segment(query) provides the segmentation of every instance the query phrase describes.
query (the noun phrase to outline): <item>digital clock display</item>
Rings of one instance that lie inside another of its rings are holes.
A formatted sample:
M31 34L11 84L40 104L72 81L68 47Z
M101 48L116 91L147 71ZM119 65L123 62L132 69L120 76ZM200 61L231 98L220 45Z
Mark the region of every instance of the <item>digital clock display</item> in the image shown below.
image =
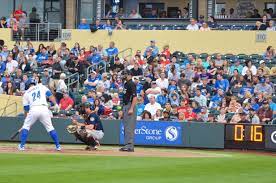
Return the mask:
M264 132L264 126L260 125L242 124L226 124L225 127L225 148L229 148L248 149L264 149L265 145L264 138L265 137Z

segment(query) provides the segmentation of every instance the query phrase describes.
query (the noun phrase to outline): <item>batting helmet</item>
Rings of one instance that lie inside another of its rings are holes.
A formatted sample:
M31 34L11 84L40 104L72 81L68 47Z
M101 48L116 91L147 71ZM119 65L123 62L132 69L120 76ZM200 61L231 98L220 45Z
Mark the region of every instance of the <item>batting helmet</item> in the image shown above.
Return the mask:
M31 79L29 84L33 84L36 85L37 83L37 81L36 80L32 78L33 79Z
M33 79L30 79L27 83L27 88L25 89L29 89L31 85L36 85L37 83L37 81L36 80L32 78Z

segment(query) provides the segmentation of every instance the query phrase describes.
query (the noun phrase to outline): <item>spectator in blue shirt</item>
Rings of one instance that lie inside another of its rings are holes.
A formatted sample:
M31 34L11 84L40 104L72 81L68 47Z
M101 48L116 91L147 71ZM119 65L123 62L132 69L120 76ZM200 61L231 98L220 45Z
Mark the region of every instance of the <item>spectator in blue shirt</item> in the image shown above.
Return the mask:
M258 103L257 102L255 97L252 97L250 100L251 107L254 111L258 111L260 107Z
M137 99L137 116L142 116L142 115L144 111L145 105L142 97L140 95Z
M134 81L134 82L136 85L136 91L137 95L141 94L141 93L143 89L143 86L144 85L140 84L139 79L138 77L133 77Z
M179 74L180 70L180 66L177 62L176 64L177 59L176 56L173 56L171 59L171 63L167 65L166 66L165 71L166 69L166 73L168 73L174 64L175 68L175 69Z
M101 60L101 56L97 53L97 49L96 48L92 48L94 49L91 49L91 53L90 56L86 59L92 64L99 64Z
M97 73L94 71L92 71L85 82L84 83L86 89L89 90L96 90L96 87L99 81L99 79L97 77Z
M4 73L6 69L6 63L4 60L3 62L2 55L0 55L0 74Z
M161 94L157 96L156 100L163 108L168 101L167 92L167 90L165 89L161 89L162 94L161 92Z
M90 90L89 92L88 90L87 96L87 100L90 104L94 104L95 98L96 98L96 94L95 90Z
M72 52L75 56L79 56L81 48L80 49L80 45L77 41L74 46L71 50L71 54Z
M102 28L102 29L107 30L112 30L113 28L111 24L111 21L109 19L105 22L107 23L103 25Z
M169 86L168 87L168 92L170 93L177 90L176 80L174 79L172 79Z
M82 22L78 25L78 29L90 29L90 25L88 24L87 23L86 19L83 18L81 21Z
M0 54L2 56L2 60L5 61L6 61L7 58L10 52L8 49L8 48L5 44L2 49L2 52Z
M109 57L113 57L117 55L119 51L118 50L115 46L115 44L112 40L109 45L109 48L106 49L107 55Z
M254 93L254 87L253 89L252 85L250 81L247 81L247 85L242 87L240 91L240 96L243 97L244 97L244 96L247 91L250 92L251 95L255 94Z
M269 96L268 99L269 106L273 113L273 120L276 116L276 103L274 102L273 101L272 96Z
M186 68L189 63L190 66L193 62L194 64L196 60L195 59L193 55L191 54L189 54L187 59L184 59L184 60L181 65L181 69L186 69Z
M36 59L38 63L42 63L43 61L48 60L48 55L47 50L44 46L41 51L42 52L38 54Z
M150 42L150 46L147 47L144 53L144 57L146 57L146 51L147 53L150 49L152 52L152 56L155 57L158 55L159 51L158 46L157 48L155 40L151 40Z
M229 81L227 79L223 79L222 75L218 74L217 77L217 79L215 83L215 88L217 89L221 89L226 92L228 92L229 88Z
M209 108L214 108L212 109L217 108L220 106L220 102L221 103L224 96L223 95L223 90L221 89L219 89L216 95L214 95L211 99L209 106Z
M99 30L103 29L103 25L99 22L101 21L97 19L95 22L95 24L92 24L91 27L91 31L94 32L97 30Z
M244 66L240 65L240 61L238 59L237 61L236 59L235 64L233 64L230 68L230 75L233 75L235 69L236 70L237 70L239 74L242 74L243 67Z
M171 92L170 91L169 98L170 102L172 106L176 105L174 106L179 106L180 102L180 98L179 94L175 91Z

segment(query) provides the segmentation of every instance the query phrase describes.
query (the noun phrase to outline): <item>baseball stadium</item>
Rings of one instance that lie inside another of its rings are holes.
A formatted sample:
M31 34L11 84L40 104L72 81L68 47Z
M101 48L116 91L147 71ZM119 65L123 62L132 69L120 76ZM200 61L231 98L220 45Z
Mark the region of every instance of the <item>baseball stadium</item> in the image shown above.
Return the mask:
M177 183L181 182L208 183L276 183L276 26L276 0L0 0L0 183L50 183L54 182L77 183L95 182L100 183Z

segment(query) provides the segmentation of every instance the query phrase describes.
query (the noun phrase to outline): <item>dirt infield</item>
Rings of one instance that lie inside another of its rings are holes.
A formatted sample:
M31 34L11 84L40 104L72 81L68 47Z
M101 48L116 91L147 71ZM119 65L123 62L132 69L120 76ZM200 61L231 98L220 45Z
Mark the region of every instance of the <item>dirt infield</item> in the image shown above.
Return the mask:
M169 158L167 157L174 158L208 158L225 157L225 155L212 153L207 153L203 151L193 152L192 151L164 149L153 148L147 149L149 148L136 148L135 151L130 153L126 152L122 152L118 151L118 148L112 147L105 147L101 146L98 150L94 151L88 151L84 150L84 146L63 146L63 150L59 152L55 151L53 147L49 147L49 145L44 146L42 145L34 145L28 146L24 152L19 152L17 149L15 144L11 145L1 145L0 143L0 153L13 153L36 154L51 154L74 155L83 155L106 156L118 156L141 157L164 157Z

